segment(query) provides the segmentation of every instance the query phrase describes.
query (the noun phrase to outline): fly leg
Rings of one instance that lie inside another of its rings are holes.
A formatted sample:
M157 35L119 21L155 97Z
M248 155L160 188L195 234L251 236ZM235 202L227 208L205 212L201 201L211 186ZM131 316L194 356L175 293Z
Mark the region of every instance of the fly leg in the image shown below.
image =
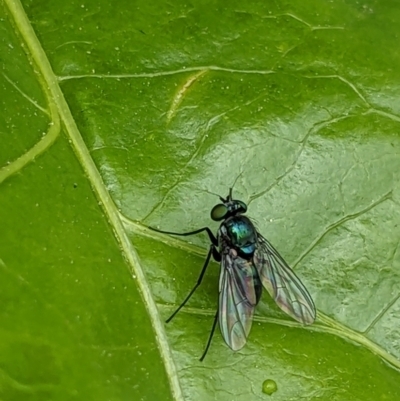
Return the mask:
M180 236L188 236L200 233L206 231L208 235L211 242L209 250L204 264L197 281L195 285L184 300L174 312L166 321L166 323L170 322L188 301L199 286L203 279L205 273L210 261L211 255L212 255L216 262L221 262L221 256L217 249L218 245L218 240L207 226L200 229L185 233L179 233L159 230L152 227L148 227L152 230L161 233ZM200 359L201 362L205 357L211 344L211 343L215 330L218 319L219 313L217 309L210 335L204 351Z
M157 232L167 234L179 236L188 236L200 233L204 231L206 231L212 244L215 246L218 246L218 241L217 239L208 227L204 227L190 232L184 233L180 233L165 231L160 230L152 227L147 227L150 229Z
M219 310L217 308L217 311L215 315L214 320L209 337L204 351L202 355L199 360L202 362L204 359L206 355L211 344L211 343L215 330L218 319L219 314ZM214 246L213 251L213 256L216 261L219 262L221 261L221 256L220 254Z
M181 309L187 302L191 297L201 283L209 263L212 254L213 255L215 259L215 256L219 257L219 254L213 244L211 244L204 264L200 274L197 281L195 285L187 296L184 300L171 316L166 320L166 323L170 322L174 317Z
M218 319L219 313L218 309L215 315L213 325L204 351L202 355L199 360L202 362L204 359L207 353L211 343Z

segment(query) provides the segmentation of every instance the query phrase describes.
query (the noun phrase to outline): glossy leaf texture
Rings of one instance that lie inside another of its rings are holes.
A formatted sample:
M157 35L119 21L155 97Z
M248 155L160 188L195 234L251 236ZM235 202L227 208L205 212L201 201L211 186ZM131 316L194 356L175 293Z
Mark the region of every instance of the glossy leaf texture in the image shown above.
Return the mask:
M14 400L113 399L173 400L263 400L263 382L273 380L278 387L273 400L399 400L400 336L400 205L400 127L398 27L400 23L400 6L386 0L378 2L232 2L214 1L170 2L118 1L53 2L4 0L1 4L0 145L0 300L0 398ZM204 363L198 361L207 340L218 298L218 265L211 264L203 283L185 309L166 327L163 322L196 283L209 243L202 234L182 240L147 230L147 225L182 232L206 226L217 230L208 213L220 200L210 192L225 196L236 179L233 196L244 201L260 232L273 244L308 288L318 309L317 322L306 329L279 311L264 291L246 347L234 354L217 333Z

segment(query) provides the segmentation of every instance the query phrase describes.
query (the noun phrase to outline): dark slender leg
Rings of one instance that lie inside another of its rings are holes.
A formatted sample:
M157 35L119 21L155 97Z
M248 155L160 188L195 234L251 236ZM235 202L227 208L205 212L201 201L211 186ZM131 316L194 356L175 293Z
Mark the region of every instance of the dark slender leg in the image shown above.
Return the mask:
M205 349L200 359L200 361L203 361L207 353L211 343L218 319L219 313L217 309L217 311L214 320L210 335Z
M198 279L195 285L188 295L180 305L175 311L166 321L166 323L170 322L173 318L181 309L187 302L201 283L207 267L209 263L211 256L212 252L213 254L214 245L210 245L210 248L206 258L205 262Z
M218 247L218 240L207 226L200 229L185 233L180 233L165 231L160 230L152 227L147 227L154 231L166 234L181 236L188 236L200 233L206 231L212 243L206 258L205 262L198 279L195 285L186 298L170 317L166 321L166 323L170 322L174 317L181 309L187 302L201 283L212 255L217 262L221 262L221 256L216 247ZM210 335L205 349L199 361L203 361L209 349L216 326L218 319L218 309L217 311L214 320ZM230 197L232 197L231 189L230 191ZM222 202L224 200L221 198Z
M218 242L216 238L209 228L208 227L204 227L200 229L193 231L185 233L180 233L165 231L160 230L152 227L147 227L150 229L154 231L166 234L168 234L180 236L187 236L197 234L206 231L213 245L218 246Z
M214 246L212 250L213 258L214 258L216 262L220 262L221 260L221 256L217 249Z

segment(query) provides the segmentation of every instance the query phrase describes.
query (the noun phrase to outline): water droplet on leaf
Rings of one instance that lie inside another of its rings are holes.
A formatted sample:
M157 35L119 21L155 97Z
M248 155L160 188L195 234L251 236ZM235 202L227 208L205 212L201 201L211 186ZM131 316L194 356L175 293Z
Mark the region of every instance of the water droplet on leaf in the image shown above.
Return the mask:
M262 392L268 395L272 395L273 393L277 391L277 385L275 381L270 379L268 379L264 381L262 385Z

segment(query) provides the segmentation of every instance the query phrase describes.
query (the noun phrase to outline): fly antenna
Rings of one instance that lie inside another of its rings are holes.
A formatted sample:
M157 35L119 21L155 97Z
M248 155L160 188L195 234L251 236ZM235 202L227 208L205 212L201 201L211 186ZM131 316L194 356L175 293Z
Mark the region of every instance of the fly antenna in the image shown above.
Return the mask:
M239 178L243 173L243 170L241 170L237 177L235 179L232 185L229 190L229 194L228 199L230 202L232 199L232 192L235 185Z
M204 189L205 192L218 197L222 202L223 200L223 199L220 195L206 189Z

